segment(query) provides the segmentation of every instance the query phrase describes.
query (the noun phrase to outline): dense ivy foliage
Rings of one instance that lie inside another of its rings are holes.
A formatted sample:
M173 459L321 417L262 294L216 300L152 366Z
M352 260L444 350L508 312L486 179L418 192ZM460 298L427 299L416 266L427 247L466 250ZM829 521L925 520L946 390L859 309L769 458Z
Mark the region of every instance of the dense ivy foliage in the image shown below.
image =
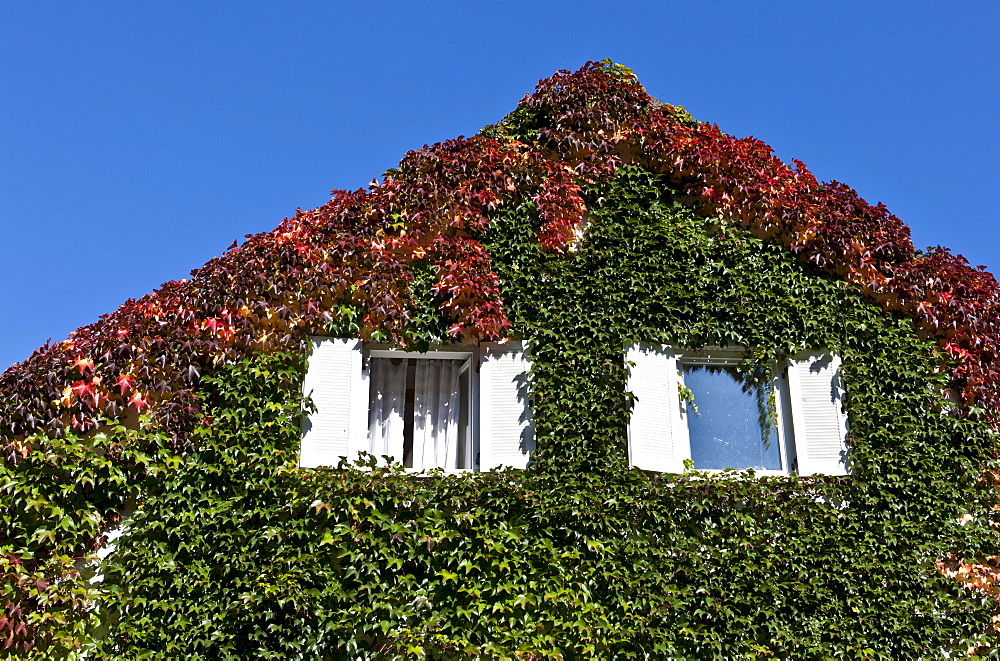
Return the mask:
M300 354L252 357L202 381L213 425L196 431L198 449L151 482L105 581L109 635L97 647L102 656L125 659L152 650L211 657L322 658L405 656L565 658L670 656L675 658L822 657L931 658L984 641L991 609L936 570L935 560L948 551L979 552L987 494L974 478L992 444L985 425L945 415L937 357L906 323L892 320L840 281L824 277L735 227L703 219L676 203L658 177L627 167L613 184L586 192L595 211L587 242L570 256L555 257L536 247L525 207L496 220L488 244L496 259L515 327L533 340L535 362L532 382L540 450L535 471L417 479L390 467L366 471L298 470ZM625 468L625 371L621 346L638 338L693 346L739 344L771 357L822 344L839 350L847 360L855 467L852 478L742 478L736 475L650 476ZM978 520L960 526L960 516L972 512Z
M178 281L41 351L0 377L3 454L0 488L11 499L0 529L1 635L9 652L51 659L85 647L93 657L332 658L427 654L436 657L923 658L990 648L991 603L937 570L994 553L998 543L987 522L994 499L986 476L996 448L998 304L996 280L944 251L914 252L904 224L840 184L818 184L801 164L789 170L756 140L737 140L653 100L622 67L594 64L549 78L504 121L478 135L414 151L368 191L338 192L329 204L290 219ZM394 468L297 470L303 340L310 334L366 337L419 348L429 343L520 335L530 340L538 464L530 471L417 479ZM637 341L744 347L759 361L778 360L803 348L828 347L845 358L853 474L850 478L748 478L740 474L651 476L626 468L625 344ZM87 558L127 513L126 532L94 584Z

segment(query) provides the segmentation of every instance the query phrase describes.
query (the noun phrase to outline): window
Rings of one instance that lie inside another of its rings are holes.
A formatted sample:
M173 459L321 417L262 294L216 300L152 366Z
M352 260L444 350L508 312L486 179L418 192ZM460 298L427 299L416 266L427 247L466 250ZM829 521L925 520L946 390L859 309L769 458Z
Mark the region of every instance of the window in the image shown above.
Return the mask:
M680 363L680 381L685 388L686 399L682 400L682 417L686 420L692 459L695 467L702 469L751 468L761 471L785 472L788 462L784 433L779 435L778 420L787 390L780 379L772 383L767 368L744 369L724 359L703 357L698 359L682 359Z
M630 464L641 468L666 472L682 472L688 459L697 470L752 469L760 473L847 474L846 427L838 357L825 352L813 352L796 356L779 369L741 365L742 354L737 351L687 352L664 346L635 345L629 349L627 359L633 363L628 387L636 399L629 425Z
M369 358L368 435L369 451L376 456L392 456L409 468L473 469L477 464L476 449L471 427L472 377L472 352L433 352L415 355L400 351L372 351Z
M530 364L519 342L483 343L477 346L463 345L419 353L367 345L356 339L314 338L302 394L310 398L316 410L304 416L300 466L337 465L343 456L352 461L363 451L379 457L388 456L410 469L480 470L503 466L526 467L534 441L527 395L527 372Z

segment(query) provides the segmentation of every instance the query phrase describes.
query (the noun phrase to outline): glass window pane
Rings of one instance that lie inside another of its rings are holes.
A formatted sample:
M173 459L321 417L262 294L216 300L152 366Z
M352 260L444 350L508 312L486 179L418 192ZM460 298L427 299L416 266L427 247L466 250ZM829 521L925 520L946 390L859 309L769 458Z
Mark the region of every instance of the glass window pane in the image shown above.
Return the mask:
M690 402L687 407L687 419L694 467L700 469L751 468L765 470L782 470L776 426L767 420L768 400L771 390L769 384L760 388L748 382L746 375L734 366L716 365L684 365L684 383L693 393L693 407Z
M415 359L374 357L370 363L369 420L369 449L376 456L391 456L408 468L471 468L473 461L471 423L471 369L461 370L470 360L439 358L425 358Z

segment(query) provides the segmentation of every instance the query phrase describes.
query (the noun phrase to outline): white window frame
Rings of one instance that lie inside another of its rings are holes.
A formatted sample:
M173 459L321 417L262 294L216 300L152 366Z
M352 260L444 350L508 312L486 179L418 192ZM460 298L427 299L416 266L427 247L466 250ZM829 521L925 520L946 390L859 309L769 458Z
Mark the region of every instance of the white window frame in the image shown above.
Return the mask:
M843 405L844 390L841 381L840 358L828 351L816 350L801 353L788 359L785 365L772 365L781 471L752 469L758 475L816 474L833 475L849 475L846 439L847 420ZM652 345L639 343L627 348L626 359L631 365L628 389L637 399L628 423L629 464L646 470L678 473L683 471L684 461L691 458L687 404L681 397L684 365L719 365L736 366L742 363L745 352L739 348L694 350L685 350L666 345ZM696 471L717 472L725 469L701 469L696 466Z
M795 464L795 450L794 435L789 412L789 392L788 383L783 370L777 369L776 364L763 365L772 373L771 386L774 395L777 441L781 465L781 469L752 469L757 475L788 475ZM687 366L713 366L736 367L743 365L744 351L729 349L709 349L698 351L680 351L676 353L678 372L678 385L685 386L683 369ZM681 399L679 392L680 420L689 436L688 417L692 412L687 401ZM728 469L703 469L695 466L695 469L707 472L721 472ZM687 448L690 453L690 440ZM694 403L697 407L697 396ZM751 470L737 468L735 470Z
M463 441L466 445L467 456L471 457L471 466L464 468L426 467L422 469L408 467L407 470L442 470L447 473L461 473L479 470L480 461L479 438L477 431L479 427L478 399L479 389L478 369L479 351L476 345L449 345L430 349L426 352L413 352L378 344L364 344L363 349L363 380L371 385L369 378L372 358L382 358L406 360L463 360L460 372L469 371L468 391L464 392L468 418L467 436ZM370 394L368 400L368 407L372 406ZM403 458L394 458L395 462L402 462ZM369 451L371 447L369 439Z
M436 469L456 473L505 467L527 468L534 448L534 432L527 383L530 360L521 341L482 342L478 345L444 345L425 352L411 352L387 345L366 343L356 338L312 337L302 395L312 400L315 410L303 414L299 467L337 466L342 457L353 465L361 452L370 452L371 446L368 435L370 402L370 358L431 359L464 359L469 371L469 419L468 432L471 436L472 468Z

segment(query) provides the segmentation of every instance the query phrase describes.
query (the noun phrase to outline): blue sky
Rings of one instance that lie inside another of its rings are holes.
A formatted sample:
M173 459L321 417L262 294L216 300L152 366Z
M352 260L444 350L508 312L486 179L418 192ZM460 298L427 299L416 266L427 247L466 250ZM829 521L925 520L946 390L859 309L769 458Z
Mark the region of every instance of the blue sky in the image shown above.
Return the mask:
M998 179L1000 81L1000 3L990 2L622 2L295 2L20 2L8 0L0 6L0 368L26 358L48 338L56 339L220 254L238 237L272 228L286 215L324 203L331 188L358 188L394 165L408 149L474 132L509 112L538 79L589 60L612 59L633 68L650 93L738 136L754 135L773 146L782 159L802 159L821 180L843 180L871 202L882 201L912 227L916 246L945 245L1000 274Z

